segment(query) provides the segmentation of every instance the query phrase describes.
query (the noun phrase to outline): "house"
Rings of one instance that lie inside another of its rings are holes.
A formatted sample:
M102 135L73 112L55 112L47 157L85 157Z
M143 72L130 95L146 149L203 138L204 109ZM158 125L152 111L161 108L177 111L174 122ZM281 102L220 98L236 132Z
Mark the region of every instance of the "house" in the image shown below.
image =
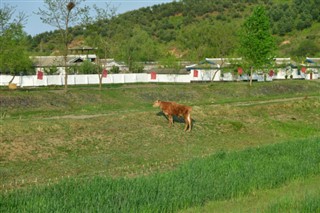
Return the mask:
M94 63L96 59L97 58L95 54L91 54L89 55L68 55L66 59L66 66L65 63L64 56L35 56L31 57L32 62L33 61L36 72L41 71L48 74L64 74L65 72L65 66L70 67L74 67L79 66L83 61L88 60Z
M118 67L119 68L119 72L126 73L124 72L128 72L129 69L128 66L126 66L124 62L118 62L113 59L109 58L111 59L99 59L99 62L103 68L107 70L111 70L115 67Z
M304 64L302 64L302 66L301 71L305 73L306 75L305 79L311 80L320 78L319 77L320 65L320 58L312 58L306 57Z
M94 54L89 52L92 52L96 50L96 48L88 47L89 46L84 46L82 47L77 47L71 48L69 49L69 53L66 58L63 56L34 56L30 57L34 64L34 66L36 70L36 72L41 71L48 74L64 74L65 72L65 67L74 67L79 66L83 61L88 60L93 63L95 63L97 56Z
M206 58L206 59L197 64L188 65L185 67L187 71L189 71L193 82L194 81L233 81L234 79L233 72L230 70L234 69L234 65L238 64L241 60L241 58Z
M207 58L204 60L197 64L192 64L185 67L188 72L189 70L192 80L193 81L220 81L249 80L249 76L241 66L242 62L242 58ZM274 79L314 79L319 77L318 73L320 66L320 58L306 58L306 63L308 64L298 65L290 58L274 58L273 63L266 67L262 70L255 70L252 76L252 80L261 81L271 81ZM302 69L301 70L301 66L306 68Z
M273 78L274 79L289 79L287 78L296 79L303 79L304 77L303 73L299 72L297 64L290 58L274 58L274 62L273 67L269 72L269 76ZM272 76L271 72L275 74Z
M72 67L70 73L77 73L77 67L81 65L85 61L89 61L93 63L98 63L103 67L101 68L109 70L116 65L119 69L121 71L127 70L127 67L122 63L118 63L113 59L98 59L97 55L93 53L97 48L88 47L89 46L78 47L70 48L66 60L66 65L64 56L35 56L31 57L32 61L33 61L36 72L41 71L47 74L65 74L65 67Z

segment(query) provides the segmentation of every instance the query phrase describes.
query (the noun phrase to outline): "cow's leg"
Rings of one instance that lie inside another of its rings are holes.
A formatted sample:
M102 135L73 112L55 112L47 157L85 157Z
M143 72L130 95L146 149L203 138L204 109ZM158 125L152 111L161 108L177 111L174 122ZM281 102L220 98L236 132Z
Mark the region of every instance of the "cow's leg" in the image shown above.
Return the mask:
M172 115L168 115L169 125L170 128L173 124L173 116Z
M189 131L191 131L192 127L192 121L190 113L188 115L189 127Z
M189 112L188 114L184 116L185 122L185 126L184 131L191 131L191 117Z

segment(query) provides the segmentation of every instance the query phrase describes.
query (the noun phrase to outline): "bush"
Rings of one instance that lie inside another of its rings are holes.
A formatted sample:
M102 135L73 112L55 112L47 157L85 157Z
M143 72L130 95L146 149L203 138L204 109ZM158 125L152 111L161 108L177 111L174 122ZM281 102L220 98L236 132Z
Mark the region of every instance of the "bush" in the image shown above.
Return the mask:
M79 66L78 71L81 74L97 74L99 70L97 65L87 60L86 60Z
M115 73L116 74L120 72L120 68L117 66L113 65L111 69L110 68L110 73Z
M132 72L135 73L143 73L144 69L144 68L143 64L139 63L133 63L131 69Z

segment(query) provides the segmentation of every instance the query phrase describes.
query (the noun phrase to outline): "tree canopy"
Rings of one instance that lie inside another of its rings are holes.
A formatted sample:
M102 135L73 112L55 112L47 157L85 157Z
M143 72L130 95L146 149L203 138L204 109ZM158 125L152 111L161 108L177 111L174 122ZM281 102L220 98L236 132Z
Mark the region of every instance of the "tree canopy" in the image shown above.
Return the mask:
M240 38L240 52L245 62L252 66L256 68L262 68L272 60L274 56L274 48L275 50L274 40L270 31L270 27L269 20L266 14L264 7L258 5L254 10L252 15L246 19L242 27Z
M10 74L14 76L19 74L23 72L25 74L32 72L32 63L29 57L29 54L27 50L27 36L23 29L23 24L26 16L20 13L17 17L13 17L15 9L14 7L9 7L8 5L4 5L4 7L0 8L0 22L1 26L0 33L0 72Z
M104 8L96 8L99 15L97 19L88 19L93 21L85 29L83 23L70 28L71 37L78 41L82 39L90 46L98 47L98 53L100 57L111 57L123 61L129 61L128 52L124 53L123 48L126 40L130 41L130 48L135 50L134 61L153 60L162 60L174 50L176 60L185 60L198 61L206 57L242 57L235 50L241 44L237 31L244 22L246 17L251 15L254 7L258 5L265 7L265 14L270 24L270 31L276 39L279 49L276 53L278 57L295 57L301 48L300 44L305 38L314 43L319 43L320 39L317 25L320 21L319 0L298 0L285 2L281 1L249 0L240 1L228 0L203 0L199 1L189 0L182 0L164 4L159 4L120 14L107 17L103 14L113 14L103 12ZM53 52L55 47L52 43L60 32L55 31L43 33L32 38L32 49L49 54ZM139 47L144 43L133 42L137 37L131 39L133 29L138 29L140 37L143 31L143 36L154 47L148 49L147 57L144 49ZM286 39L292 41L287 45L280 45ZM311 28L308 32L301 33L305 28ZM315 57L320 54L312 50Z

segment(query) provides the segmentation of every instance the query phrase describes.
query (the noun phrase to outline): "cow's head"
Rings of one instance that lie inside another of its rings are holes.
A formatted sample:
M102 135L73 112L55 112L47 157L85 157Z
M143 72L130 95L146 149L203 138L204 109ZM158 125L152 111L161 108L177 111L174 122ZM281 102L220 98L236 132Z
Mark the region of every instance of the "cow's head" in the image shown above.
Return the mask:
M153 104L153 107L159 107L161 102L160 100L156 100Z

